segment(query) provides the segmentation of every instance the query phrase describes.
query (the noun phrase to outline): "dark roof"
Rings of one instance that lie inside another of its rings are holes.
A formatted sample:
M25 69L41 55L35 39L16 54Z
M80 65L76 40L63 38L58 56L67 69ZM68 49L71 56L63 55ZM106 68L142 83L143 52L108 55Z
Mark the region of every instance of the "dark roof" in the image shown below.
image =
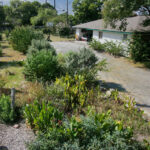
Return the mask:
M147 18L146 16L137 16L135 17L130 17L126 19L127 21L127 23L126 30L124 31L129 32L137 31L141 32L150 31L150 26L145 27L142 25L143 21ZM81 24L74 26L73 27L73 28L88 29L95 30L93 29L97 30L101 30L116 31L121 31L118 29L120 28L116 28L119 27L121 23L119 20L116 24L117 26L115 29L108 25L109 26L105 27L103 19L99 19L101 20L92 21L87 23ZM150 17L148 17L148 18L150 19Z

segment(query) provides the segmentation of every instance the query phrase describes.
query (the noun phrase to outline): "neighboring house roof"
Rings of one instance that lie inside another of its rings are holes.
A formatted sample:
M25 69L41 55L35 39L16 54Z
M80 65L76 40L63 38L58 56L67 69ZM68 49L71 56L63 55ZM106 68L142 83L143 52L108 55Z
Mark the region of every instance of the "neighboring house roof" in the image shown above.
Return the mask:
M113 28L109 25L106 27L105 28L104 21L103 19L99 19L101 20L92 21L87 23L81 24L74 26L72 27L75 28L85 29L94 30L109 31L122 31L118 29L120 28L119 27L121 23L121 21L118 21L116 24L117 27L115 28ZM150 26L144 27L142 23L143 23L144 20L148 18L150 19L150 17L142 16L137 16L135 17L130 17L126 19L127 23L126 29L125 32L130 32L137 31L141 32L150 31Z

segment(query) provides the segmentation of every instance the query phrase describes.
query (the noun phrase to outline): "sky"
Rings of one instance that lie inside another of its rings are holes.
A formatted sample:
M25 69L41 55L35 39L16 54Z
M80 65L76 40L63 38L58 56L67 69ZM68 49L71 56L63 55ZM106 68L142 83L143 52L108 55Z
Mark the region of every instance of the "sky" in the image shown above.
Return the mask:
M66 8L67 0L56 0L56 9L57 9L59 13L63 13L64 12L60 10L66 10ZM69 14L70 14L74 13L72 11L72 4L73 0L69 0ZM10 0L0 0L1 1L2 1L4 5L10 4L9 3ZM38 1L42 3L46 2L45 1L45 0L24 0L27 1ZM47 1L53 5L54 4L54 0L47 0Z

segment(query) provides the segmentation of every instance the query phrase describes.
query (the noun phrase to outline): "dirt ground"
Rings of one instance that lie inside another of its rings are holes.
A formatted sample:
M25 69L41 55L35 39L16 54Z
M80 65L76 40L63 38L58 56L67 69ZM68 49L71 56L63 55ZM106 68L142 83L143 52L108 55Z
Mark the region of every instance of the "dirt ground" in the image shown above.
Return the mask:
M26 150L26 143L29 142L34 139L34 134L31 129L26 128L26 127L25 123L20 123L19 126L21 126L17 129L12 126L7 125L3 124L0 124L0 150Z

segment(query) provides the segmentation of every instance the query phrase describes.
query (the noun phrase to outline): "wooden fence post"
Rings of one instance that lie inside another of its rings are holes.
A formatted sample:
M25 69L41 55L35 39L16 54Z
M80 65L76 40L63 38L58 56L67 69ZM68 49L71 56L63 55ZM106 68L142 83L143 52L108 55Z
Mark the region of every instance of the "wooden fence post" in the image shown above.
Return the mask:
M11 91L11 108L14 109L15 105L15 92L16 92L15 88L12 88Z

